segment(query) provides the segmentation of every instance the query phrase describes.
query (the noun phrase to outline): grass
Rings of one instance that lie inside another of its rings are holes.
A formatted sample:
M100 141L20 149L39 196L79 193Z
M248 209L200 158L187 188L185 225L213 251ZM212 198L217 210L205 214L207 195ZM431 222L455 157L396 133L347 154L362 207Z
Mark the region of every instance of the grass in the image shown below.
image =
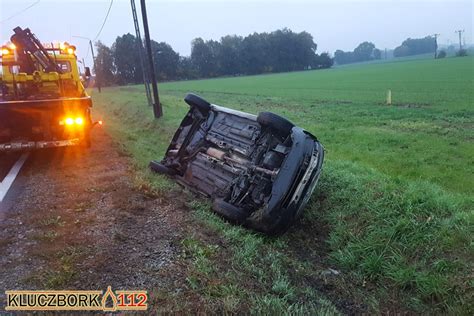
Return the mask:
M49 253L39 252L34 255L55 259L54 267L42 267L36 271L32 272L24 281L29 281L38 284L42 288L51 289L63 288L66 284L72 280L77 273L75 269L75 265L80 256L84 255L86 250L80 247L70 246L60 251L53 253Z
M137 169L135 183L144 190L159 189L163 194L176 188L171 181L147 171L149 160L161 158L176 128L188 109L181 99L187 91L197 92L215 103L254 113L269 110L282 114L317 135L328 151L323 176L300 225L281 238L272 239L229 225L210 213L206 202L191 203L194 218L223 240L228 257L223 260L220 246L208 244L197 236L183 236L182 246L191 262L188 284L211 305L225 311L247 311L257 313L311 313L334 314L337 310L351 312L340 300L359 302L369 311L397 311L473 314L473 292L474 176L474 88L474 57L361 65L327 70L245 77L169 83L159 85L165 115L163 119L153 121L141 86L106 88L102 94L93 94L96 115L105 118L107 129L131 156ZM387 88L392 90L394 106L383 105ZM325 274L328 268L338 269L342 273L328 281ZM327 281L332 285L328 288L319 287Z
M337 308L319 292L303 283L296 285L293 273L298 270L304 273L305 268L303 264L292 259L284 250L289 246L285 239L273 239L257 234L251 233L240 227L233 226L224 222L214 214L210 215L211 210L207 203L195 202L190 206L195 210L194 216L197 222L204 224L221 236L225 243L226 247L230 248L230 257L216 266L217 257L222 255L218 245L202 245L194 239L184 241L186 249L190 249L194 259L194 266L200 274L195 280L215 279L219 280L217 285L195 286L195 290L204 290L207 296L216 297L224 302L233 303L224 310L230 312L241 312L240 308L244 306L249 309L251 313L260 315L265 314L278 314L282 313L304 315L315 313L326 315L333 315L338 314Z
M373 64L388 63L392 63L410 61L422 59L433 59L433 53L423 54L414 55L401 57L392 57L388 59L384 59L384 52L382 52L382 59L366 61L339 65L337 65L333 66L338 68L343 67L359 67L363 65Z

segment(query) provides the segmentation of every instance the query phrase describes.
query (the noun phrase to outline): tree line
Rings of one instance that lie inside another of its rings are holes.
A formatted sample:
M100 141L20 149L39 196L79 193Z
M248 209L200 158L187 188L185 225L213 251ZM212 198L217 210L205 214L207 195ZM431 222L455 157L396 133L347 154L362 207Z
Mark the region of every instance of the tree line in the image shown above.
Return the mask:
M341 50L336 50L334 54L334 60L338 65L345 64L359 62L374 60L381 59L382 54L380 49L377 49L373 43L365 41L357 46L353 51L346 52Z
M436 48L436 42L434 36L425 36L427 37L417 39L413 39L409 38L402 42L402 44L394 49L394 57L401 57L421 54L430 53L434 52Z
M376 48L374 44L370 42L363 42L356 47L353 51L346 52L338 49L334 54L334 62L339 65L344 64L367 61L381 59L382 57L382 53L380 49ZM414 39L408 38L402 42L403 43L394 49L389 51L389 55L395 57L400 57L416 55L429 53L433 53L437 48L436 39L432 36L425 36L427 37ZM446 52L442 50L438 53L438 58L442 58L446 56ZM458 56L466 52L458 52Z
M333 61L328 53L316 54L317 46L311 34L303 31L298 33L286 28L268 33L254 33L245 37L234 35L223 36L219 41L196 38L191 43L191 56L182 56L174 50L168 43L151 40L151 47L157 79L161 81L206 78L226 76L248 75L327 68L333 66ZM95 72L103 85L138 83L143 83L142 66L138 48L140 44L135 36L130 33L117 37L111 48L100 42L96 43L97 56Z

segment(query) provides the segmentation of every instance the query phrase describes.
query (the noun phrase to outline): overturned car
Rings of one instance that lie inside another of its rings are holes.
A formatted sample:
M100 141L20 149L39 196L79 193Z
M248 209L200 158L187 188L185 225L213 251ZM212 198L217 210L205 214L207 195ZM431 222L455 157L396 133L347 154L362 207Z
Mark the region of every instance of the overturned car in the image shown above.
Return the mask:
M282 234L300 216L318 181L322 169L324 150L316 137L282 117L269 112L262 112L257 116L212 104L194 94L188 94L184 100L191 107L174 136L162 161L151 161L150 167L153 171L171 176L186 187L213 198L213 210L230 221L269 234Z

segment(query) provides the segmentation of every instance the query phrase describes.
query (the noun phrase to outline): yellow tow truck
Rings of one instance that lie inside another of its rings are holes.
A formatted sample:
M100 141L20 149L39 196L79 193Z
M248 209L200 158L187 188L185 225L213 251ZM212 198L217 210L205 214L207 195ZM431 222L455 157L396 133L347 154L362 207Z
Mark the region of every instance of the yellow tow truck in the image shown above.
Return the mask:
M24 29L16 27L9 43L0 48L0 152L80 145L90 148L91 142L90 132L93 126L99 122L93 122L91 118L92 101L82 84L75 53L76 48L68 43L42 44L28 28ZM90 76L90 71L87 67L85 76Z

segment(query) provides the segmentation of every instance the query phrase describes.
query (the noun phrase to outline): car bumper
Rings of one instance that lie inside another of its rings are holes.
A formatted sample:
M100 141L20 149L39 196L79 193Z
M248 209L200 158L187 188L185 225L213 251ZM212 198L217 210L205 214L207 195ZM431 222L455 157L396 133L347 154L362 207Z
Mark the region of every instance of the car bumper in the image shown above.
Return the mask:
M324 150L322 146L316 139L316 138L298 127L294 127L291 135L293 142L292 148L283 162L278 175L274 182L271 196L266 207L256 212L249 217L247 224L253 228L269 234L276 234L280 231L284 231L287 226L293 222L295 218L299 217L318 181L321 173L324 156Z
M13 142L0 144L0 152L30 150L46 148L63 147L74 146L80 144L80 138L74 138L72 139L63 140L47 141L40 141L18 142Z

